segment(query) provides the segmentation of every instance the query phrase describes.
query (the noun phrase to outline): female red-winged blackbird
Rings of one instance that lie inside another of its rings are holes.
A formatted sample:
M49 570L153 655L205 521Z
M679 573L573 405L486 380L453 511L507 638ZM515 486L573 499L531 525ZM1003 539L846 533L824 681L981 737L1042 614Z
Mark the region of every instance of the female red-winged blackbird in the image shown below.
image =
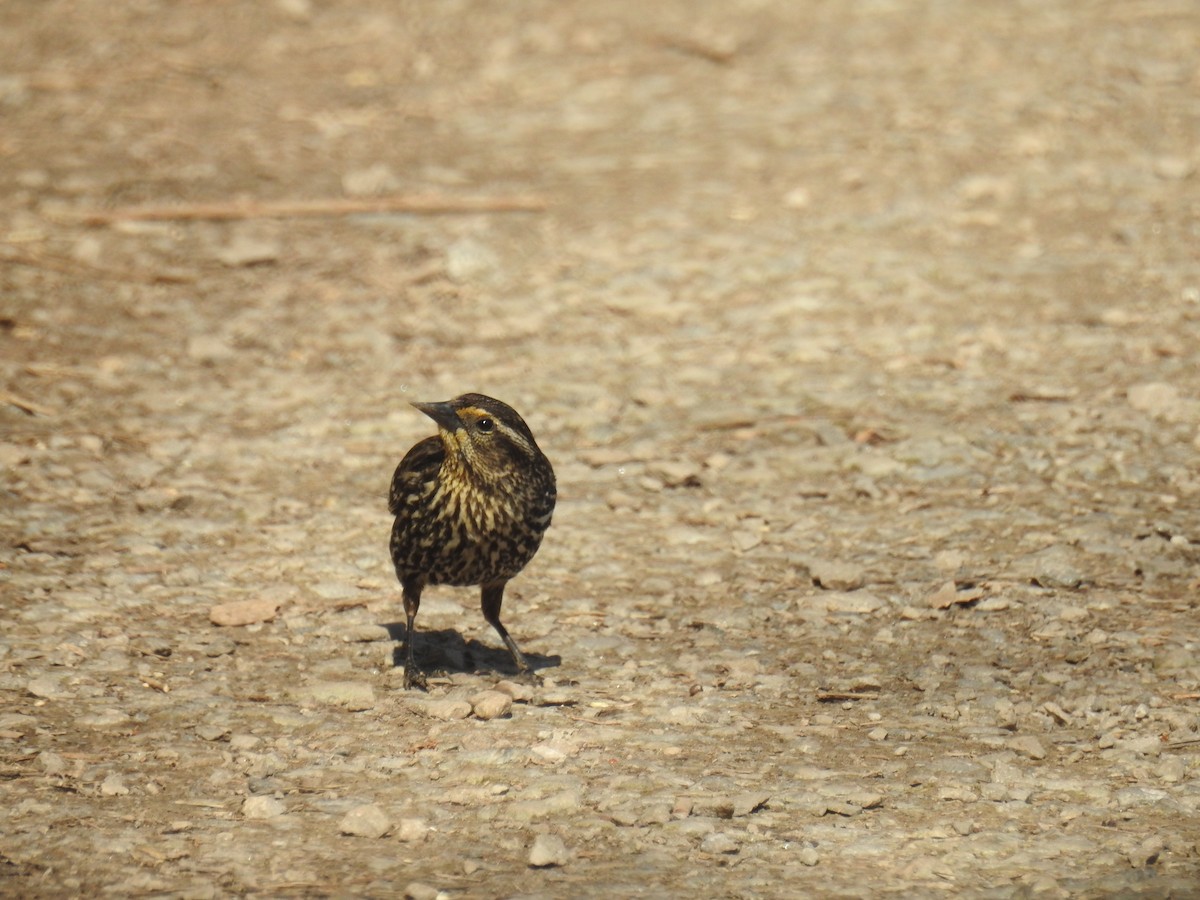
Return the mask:
M414 623L425 584L480 585L483 615L503 639L520 673L528 672L528 664L499 618L505 584L532 559L551 520L557 496L554 472L523 419L505 403L480 394L465 394L447 402L412 404L437 422L439 433L421 441L411 448L394 472L389 495L389 509L395 516L389 548L402 589L407 625L404 643L405 687L424 686L424 677L416 670L413 659Z

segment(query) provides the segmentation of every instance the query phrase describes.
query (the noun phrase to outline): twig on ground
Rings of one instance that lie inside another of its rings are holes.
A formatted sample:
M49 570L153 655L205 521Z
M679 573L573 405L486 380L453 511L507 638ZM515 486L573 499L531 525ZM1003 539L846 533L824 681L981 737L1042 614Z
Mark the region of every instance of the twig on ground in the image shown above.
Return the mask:
M0 391L0 405L11 405L30 415L49 417L55 415L56 411L52 408L21 397L11 392L5 391Z
M535 195L449 196L430 194L411 194L375 198L262 201L220 201L211 203L133 206L63 213L66 217L87 225L107 225L119 222L144 221L216 221L343 216L359 214L403 213L432 215L495 212L541 212L549 206L545 198Z
M141 272L111 269L77 260L62 258L40 254L28 254L8 252L1 252L0 263L5 263L76 275L89 275L112 280L148 283L191 283L196 279L188 273L167 271Z

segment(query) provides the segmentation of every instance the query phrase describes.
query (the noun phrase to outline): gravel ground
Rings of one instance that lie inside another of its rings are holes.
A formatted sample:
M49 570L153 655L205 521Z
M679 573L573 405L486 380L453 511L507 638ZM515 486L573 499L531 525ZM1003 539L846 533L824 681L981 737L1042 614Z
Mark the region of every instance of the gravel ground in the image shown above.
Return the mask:
M1037 2L604 2L48 2L0 5L0 588L6 624L0 637L0 893L8 895L546 897L1200 896L1200 514L1200 55L1200 14L1192 0ZM431 590L421 611L418 660L433 673L428 693L403 692L396 658L403 614L387 551L386 491L394 464L431 424L407 404L474 390L504 398L525 416L558 471L560 504L539 556L509 588L504 619L538 671L522 683L468 589ZM429 194L492 204L485 212L310 215L295 207ZM173 218L136 218L128 210L166 204Z

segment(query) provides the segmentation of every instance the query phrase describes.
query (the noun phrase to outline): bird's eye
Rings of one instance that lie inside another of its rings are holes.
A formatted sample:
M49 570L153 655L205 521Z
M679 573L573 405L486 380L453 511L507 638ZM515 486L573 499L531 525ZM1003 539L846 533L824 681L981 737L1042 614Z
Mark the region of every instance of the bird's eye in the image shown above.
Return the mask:
M477 420L476 426L479 431L486 433L493 431L494 427L494 423L492 419L484 417Z

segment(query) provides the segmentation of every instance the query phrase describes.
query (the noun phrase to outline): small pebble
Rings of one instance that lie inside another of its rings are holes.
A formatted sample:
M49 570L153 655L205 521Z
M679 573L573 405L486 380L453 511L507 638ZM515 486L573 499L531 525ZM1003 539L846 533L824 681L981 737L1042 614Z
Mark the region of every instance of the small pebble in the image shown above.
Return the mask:
M220 740L229 734L229 728L225 726L206 723L195 726L195 731L198 737L205 741L212 742Z
M343 189L346 194L353 197L374 196L396 191L403 183L386 163L378 162L364 168L351 170L342 174L341 180Z
M928 598L928 605L934 609L947 609L955 605L973 603L983 597L983 591L979 588L969 588L960 591L956 583L952 580L944 583Z
M1163 745L1161 740L1156 736L1149 736L1145 737L1134 737L1123 739L1118 739L1114 745L1116 750L1139 755L1156 757L1160 755Z
M507 693L496 690L482 692L472 697L470 702L472 711L477 718L484 720L489 720L510 716L514 698Z
M405 888L405 895L406 900L439 900L441 893L438 889L434 887L421 882L410 882Z
M474 282L485 281L500 265L499 257L490 247L470 236L459 238L446 248L446 273L455 282Z
M417 818L402 818L396 828L396 836L401 842L414 843L424 841L430 829L425 820Z
M234 601L214 606L209 611L210 621L215 625L228 627L249 625L273 620L278 612L281 604L277 600L258 598Z
M541 798L513 802L506 807L505 811L509 817L519 821L531 821L557 815L578 809L581 798L579 792L574 790L566 790Z
M104 796L123 796L130 793L130 789L126 784L122 776L116 773L110 773L100 785L100 793Z
M286 808L283 803L268 795L248 797L243 803L241 809L242 816L247 819L268 819L277 817L286 813Z
M1032 788L1017 786L1010 786L1007 791L1007 799L1012 802L1023 803L1028 803L1033 793Z
M770 795L765 793L745 793L733 797L731 801L731 813L734 818L747 816L762 809L770 799Z
M833 560L816 559L807 561L807 568L814 583L827 590L842 591L855 591L863 586L866 579L865 574L859 566L849 563Z
M384 836L392 828L392 822L385 812L376 804L366 804L351 809L343 816L339 823L339 830L341 834L358 836L376 839Z
M26 685L27 692L33 696L48 699L64 696L63 690L58 680L50 677L36 677L28 681Z
M1018 753L1031 759L1038 760L1045 759L1047 754L1043 745L1039 739L1033 736L1025 735L1012 738L1008 743L1010 747Z
M215 636L203 644L203 651L205 656L212 658L217 658L227 655L232 655L236 650L236 643L230 638L223 636Z
M232 268L251 266L274 262L280 254L280 246L276 241L247 234L235 234L230 242L216 251L214 255L218 261ZM189 351L192 355L209 362L211 357L196 352L189 343ZM227 352L210 360L216 362L232 356L234 351L230 348ZM211 339L216 344L220 339Z
M302 693L314 702L344 708L350 711L362 711L374 708L376 701L373 686L366 682L344 681L334 682L315 682L307 686Z
M542 868L564 866L569 860L568 850L562 839L556 835L548 834L539 834L535 839L529 853L528 866L535 868Z
M734 838L725 832L715 832L708 835L701 841L700 848L701 852L715 855L734 854L739 852L740 846Z
M731 539L734 549L743 553L750 551L761 544L763 540L763 533L757 530L747 529L740 529L732 533Z
M513 702L522 703L529 703L533 698L534 693L531 686L518 682L507 680L502 680L495 686L495 690L505 694L512 698Z
M1181 782L1186 774L1186 767L1184 761L1176 756L1168 756L1161 761L1155 770L1156 776L1162 781L1173 784Z
M852 592L831 591L820 595L815 598L802 598L799 603L803 607L812 605L830 612L857 615L864 615L872 613L886 605L884 601L872 594L861 590Z
M1139 806L1152 807L1160 804L1167 799L1168 795L1167 791L1157 788L1152 788L1135 785L1117 790L1114 795L1114 799L1118 808L1124 810Z
M246 734L234 734L229 739L229 743L230 749L239 752L244 752L252 750L259 746L262 742L261 738L254 735Z
M464 719L472 714L472 705L466 701L461 699L441 699L426 701L421 707L425 715L435 719L450 721Z
M235 355L235 350L227 340L218 335L198 334L188 338L186 345L186 352L190 358L204 364L213 365L229 360Z
M994 802L1000 802L1008 799L1008 786L1004 784L993 782L988 782L981 785L980 790L983 799Z
M115 728L127 725L130 721L130 717L127 713L113 709L107 709L96 714L81 716L74 720L76 725L88 728L99 729Z
M937 796L939 800L958 801L966 803L973 803L979 800L979 796L971 788L960 785L944 786L938 789Z
M686 819L676 820L671 823L673 829L679 833L694 838L702 838L717 831L713 819L705 817L692 817Z
M612 821L616 824L625 827L631 826L637 823L640 815L637 809L631 806L623 806L612 810L609 814Z
M385 627L372 623L362 623L351 625L341 632L340 639L347 643L361 643L391 641L391 635Z
M1173 385L1163 382L1147 382L1130 386L1127 391L1128 403L1135 409L1156 416L1170 418L1181 403L1178 389Z
M1079 587L1085 578L1079 566L1080 555L1074 548L1061 544L1055 544L1018 560L1016 570L1021 576L1026 577L1043 588L1072 589Z
M880 808L883 804L884 798L882 794L870 791L858 790L847 793L847 800L862 809L875 809Z
M1182 180L1188 178L1196 169L1196 164L1187 156L1162 156L1155 160L1154 171L1161 178L1169 180Z
M700 470L698 465L680 459L648 463L647 468L648 473L655 476L667 487L694 487L701 485Z
M644 811L636 820L636 824L643 826L656 825L663 825L671 821L671 809L665 804L655 804Z
M37 758L38 764L47 775L61 775L66 773L70 770L70 765L65 758L56 752L47 750L38 754Z

